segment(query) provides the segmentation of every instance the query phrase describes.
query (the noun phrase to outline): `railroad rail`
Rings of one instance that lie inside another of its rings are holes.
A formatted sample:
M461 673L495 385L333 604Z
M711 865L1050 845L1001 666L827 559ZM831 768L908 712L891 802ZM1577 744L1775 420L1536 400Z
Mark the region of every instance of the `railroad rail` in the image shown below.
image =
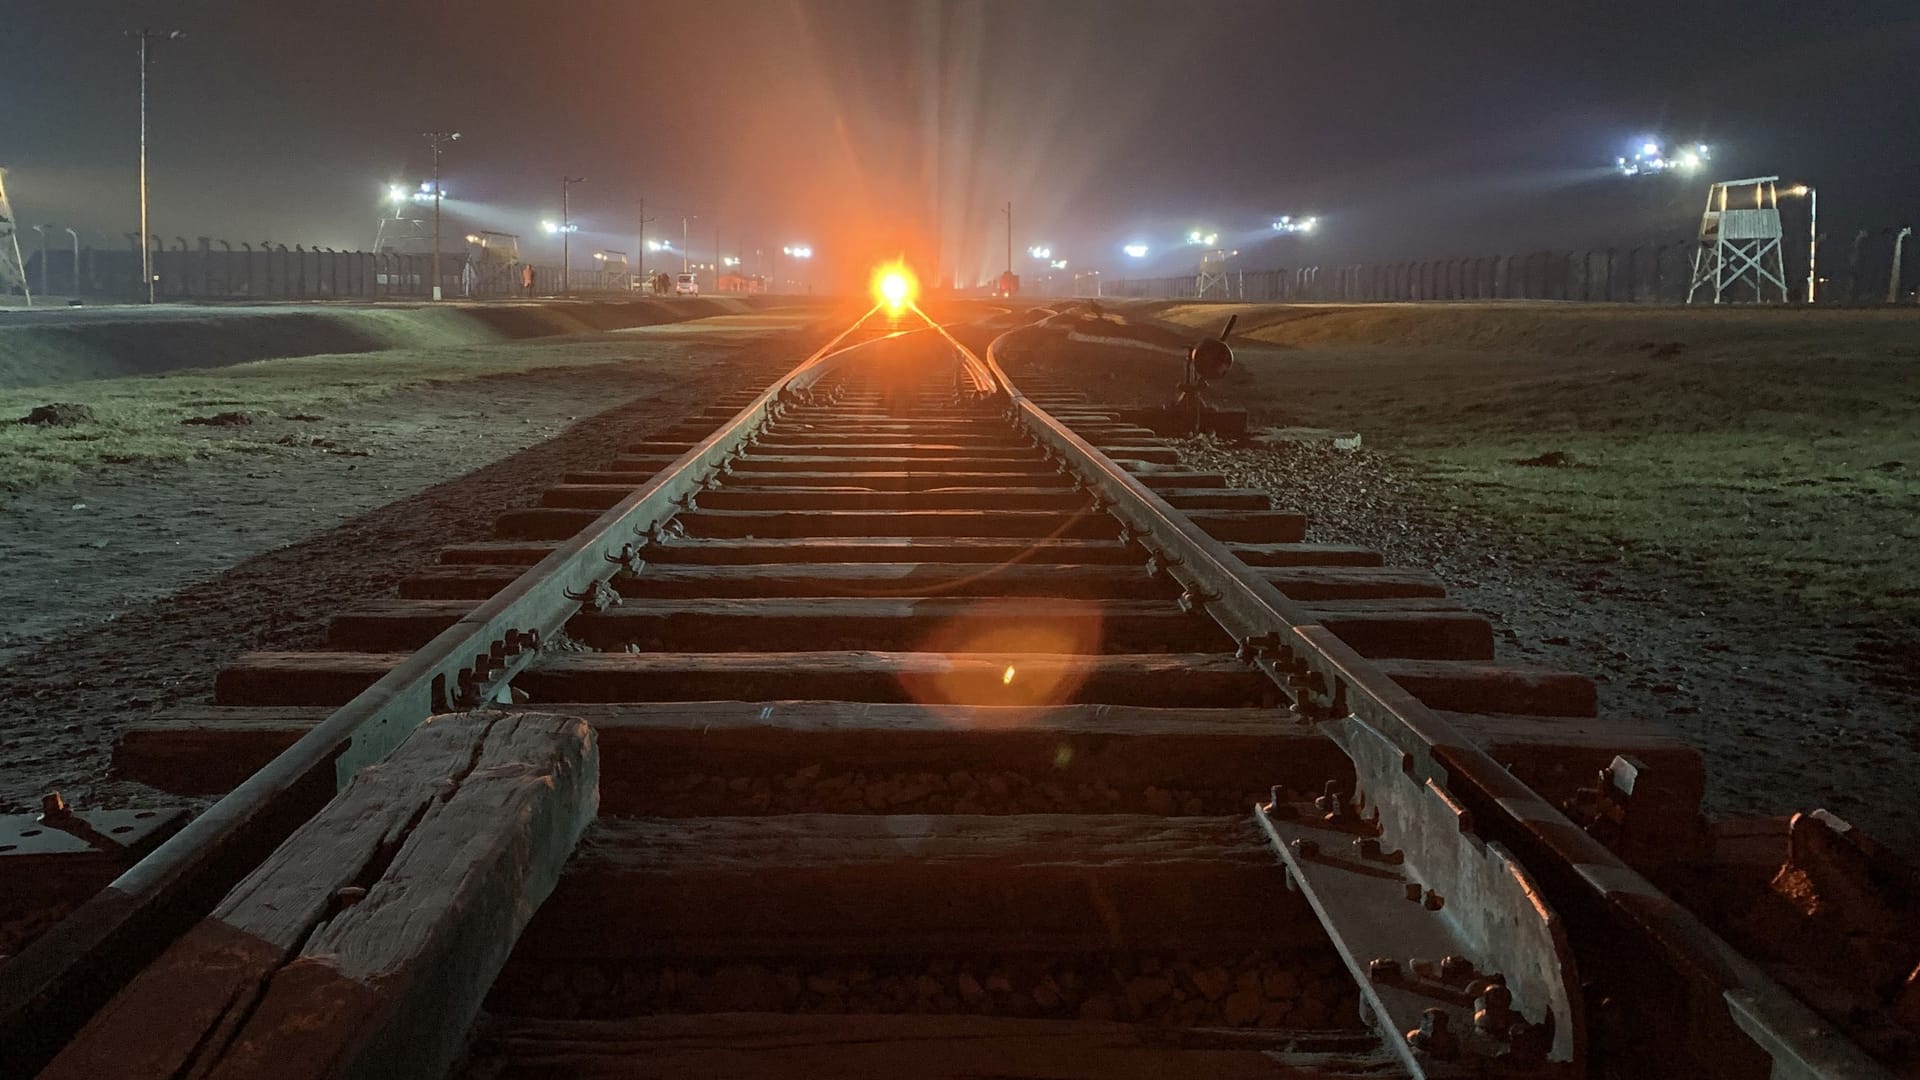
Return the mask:
M420 1075L458 1056L490 984L471 1075L976 1075L1030 1067L1039 1075L1869 1077L1881 1068L1634 868L1663 842L1650 807L1698 802L1697 760L1650 728L1593 721L1593 685L1580 676L1495 664L1491 626L1448 602L1438 580L1359 548L1305 542L1305 516L1181 466L1172 446L1020 363L1041 342L1007 318L983 357L960 339L986 332L880 305L763 389L746 391L499 516L496 540L453 546L394 600L339 615L328 652L247 654L219 676L215 705L136 726L118 752L123 773L218 802L0 970L0 1075L258 1075L311 1057L310 1075ZM1562 810L1598 774L1607 845ZM513 840L457 853L469 819ZM398 959L366 956L423 933Z

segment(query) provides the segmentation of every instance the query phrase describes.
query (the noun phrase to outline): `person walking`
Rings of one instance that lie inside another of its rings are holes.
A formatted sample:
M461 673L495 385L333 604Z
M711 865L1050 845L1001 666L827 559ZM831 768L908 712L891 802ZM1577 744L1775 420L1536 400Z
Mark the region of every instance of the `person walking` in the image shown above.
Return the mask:
M527 297L531 298L534 294L535 272L532 263L523 264L521 275L521 281Z

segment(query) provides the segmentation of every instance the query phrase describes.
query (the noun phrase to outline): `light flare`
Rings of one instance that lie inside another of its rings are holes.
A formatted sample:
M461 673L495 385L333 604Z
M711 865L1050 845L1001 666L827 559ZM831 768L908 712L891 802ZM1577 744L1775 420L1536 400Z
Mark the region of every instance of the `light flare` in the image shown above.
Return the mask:
M872 291L876 301L884 304L893 312L897 313L913 305L917 292L917 281L912 271L903 262L897 261L891 264L877 268L872 277Z

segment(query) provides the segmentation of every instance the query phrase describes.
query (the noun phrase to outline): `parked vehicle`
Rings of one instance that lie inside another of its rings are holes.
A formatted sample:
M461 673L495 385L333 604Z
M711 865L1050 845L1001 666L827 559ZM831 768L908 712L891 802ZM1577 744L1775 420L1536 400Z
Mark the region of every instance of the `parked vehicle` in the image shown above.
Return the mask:
M698 276L693 273L680 273L676 278L674 289L675 295L695 296L699 295L699 289Z

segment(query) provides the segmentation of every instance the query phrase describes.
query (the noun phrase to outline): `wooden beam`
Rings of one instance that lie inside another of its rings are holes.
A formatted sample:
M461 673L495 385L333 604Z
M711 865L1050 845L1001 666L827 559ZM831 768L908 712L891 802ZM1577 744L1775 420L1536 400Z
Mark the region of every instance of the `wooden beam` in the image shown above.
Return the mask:
M687 1078L854 1080L911 1076L915 1080L978 1080L983 1077L1020 1077L1029 1080L1389 1080L1406 1075L1370 1032L1190 1031L1105 1021L1056 1021L958 1015L788 1015L775 1012L644 1016L603 1021L559 1021L503 1018L490 1025L474 1054L474 1075L561 1076L586 1080L683 1080Z
M896 650L933 647L941 651L1005 651L1010 632L1051 642L1055 651L1124 653L1161 650L1195 652L1225 648L1233 643L1216 623L1200 614L1183 612L1170 600L1084 602L1043 597L967 598L949 597L804 597L752 598L630 599L604 612L582 612L567 623L569 637L597 649L623 651L632 644L646 651L711 651L776 650L803 641L821 648ZM1489 660L1494 657L1493 627L1484 617L1467 611L1381 608L1372 610L1315 610L1322 623L1366 656ZM396 600L373 601L336 616L329 624L328 647L345 651L401 651L419 648L473 609L472 600Z
M564 705L596 728L602 760L601 803L609 815L660 815L687 801L662 787L697 773L728 777L803 777L809 767L831 762L836 771L863 771L872 776L909 773L1022 773L1075 790L1084 782L1124 789L1218 789L1262 793L1273 784L1316 793L1327 779L1351 779L1351 764L1332 742L1278 709L1167 709L1090 705L1036 709L981 707L953 709L824 701L728 702ZM1648 766L1647 776L1683 804L1697 808L1705 781L1700 755L1660 724L1636 720L1442 713L1443 718L1555 804L1587 786L1616 753L1630 755ZM216 794L232 788L327 714L325 708L196 706L132 721L115 748L114 775L185 795Z
M1325 934L1302 896L1285 888L1285 869L1248 813L1224 817L1167 817L1129 814L911 815L794 814L763 817L603 818L589 830L545 909L530 923L519 951L541 961L585 957L783 957L1161 950L1229 951L1320 946Z
M443 1075L460 1050L489 985L530 916L551 891L580 834L596 814L598 760L592 728L576 717L495 712L440 717L421 725L388 759L357 774L341 793L110 1001L41 1074L44 1080L166 1080L183 1077L288 1079Z
M1156 590L1171 599L1176 591L1172 585L1151 582L1140 567L1128 565L1023 562L993 565L970 562L767 563L746 573L733 566L671 563L649 564L637 577L613 583L624 596L655 599L705 597L1046 596L1087 600L1124 600L1150 598ZM1298 566L1258 567L1258 572L1289 598L1309 602L1446 596L1443 583L1428 571L1392 567ZM409 599L482 599L492 596L523 572L523 568L457 565L429 567L401 581L398 594Z
M1192 707L1256 705L1278 695L1266 675L1238 661L1231 653L1078 655L1027 654L1011 647L1005 655L910 652L816 651L713 653L548 653L513 681L536 701L600 701L779 700L826 698L964 705L1035 705L1123 700L1133 704ZM241 655L216 677L215 702L224 705L341 705L405 659L405 654L361 653L256 652Z

